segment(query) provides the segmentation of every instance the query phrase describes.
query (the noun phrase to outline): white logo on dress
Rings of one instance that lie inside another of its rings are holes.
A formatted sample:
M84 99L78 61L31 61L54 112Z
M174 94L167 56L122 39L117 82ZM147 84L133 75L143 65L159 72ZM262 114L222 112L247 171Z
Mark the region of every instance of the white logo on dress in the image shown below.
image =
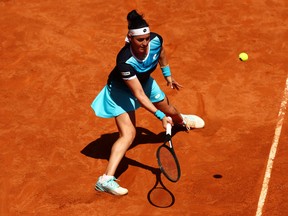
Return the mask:
M156 99L157 99L162 95L160 93L156 95L155 98Z
M158 55L156 54L154 54L153 59L155 60L156 59Z

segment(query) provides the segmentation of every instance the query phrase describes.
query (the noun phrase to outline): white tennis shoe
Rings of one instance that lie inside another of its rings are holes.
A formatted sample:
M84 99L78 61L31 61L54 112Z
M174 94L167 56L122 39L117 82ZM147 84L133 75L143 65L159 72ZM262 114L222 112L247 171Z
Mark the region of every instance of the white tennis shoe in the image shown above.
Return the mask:
M182 114L181 115L183 119L184 127L188 130L195 128L203 128L205 125L205 123L203 119L198 116L194 115L190 115Z
M114 195L125 195L129 192L128 191L126 188L120 187L118 183L116 181L117 179L113 176L108 176L104 174L103 176L100 176L95 186L95 188L96 190L110 193Z

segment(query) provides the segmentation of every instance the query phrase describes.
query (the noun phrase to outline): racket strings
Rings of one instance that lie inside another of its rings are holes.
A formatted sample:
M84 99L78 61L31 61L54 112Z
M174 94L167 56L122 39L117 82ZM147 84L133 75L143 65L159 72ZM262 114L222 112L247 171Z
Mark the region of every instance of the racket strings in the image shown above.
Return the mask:
M170 150L168 148L162 147L159 152L159 160L161 164L161 167L166 176L173 181L176 181L179 177L178 165L174 156Z

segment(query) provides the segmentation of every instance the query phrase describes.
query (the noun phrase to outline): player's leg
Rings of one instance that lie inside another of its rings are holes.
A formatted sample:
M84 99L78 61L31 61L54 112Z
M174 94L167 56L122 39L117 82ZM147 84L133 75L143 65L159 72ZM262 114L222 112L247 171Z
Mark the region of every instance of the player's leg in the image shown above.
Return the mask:
M135 111L127 113L124 113L116 117L115 119L119 132L119 137L113 145L112 147L110 156L106 170L104 175L99 177L99 179L96 184L95 188L100 191L105 191L115 195L124 195L128 193L128 190L119 186L114 175L119 164L128 149L132 143L136 135L135 122Z
M150 99L152 103L156 106L156 108L160 110L173 119L174 124L186 127L187 131L188 130L192 128L203 128L205 124L202 118L199 117L195 115L185 115L180 113L174 106L170 104L168 99L165 94L160 88L156 81L151 77L150 77L146 84L143 87L145 92Z
M170 116L173 120L174 124L181 124L183 123L183 119L180 113L174 106L170 104L168 99L166 95L165 97L162 101L153 103L157 109L161 110L163 112L168 116Z
M124 113L120 115L115 118L116 124L118 128L119 133L119 137L112 147L108 165L106 171L106 175L114 175L119 164L128 149L132 143L136 135L135 122L135 112L133 111L134 112Z
M154 104L156 107L158 109L165 113L166 115L171 117L173 120L174 124L175 124L186 127L187 130L194 128L203 128L205 124L204 120L198 116L194 115L189 115L181 114L174 106L170 104L168 99L166 95L165 97L162 101L156 102Z

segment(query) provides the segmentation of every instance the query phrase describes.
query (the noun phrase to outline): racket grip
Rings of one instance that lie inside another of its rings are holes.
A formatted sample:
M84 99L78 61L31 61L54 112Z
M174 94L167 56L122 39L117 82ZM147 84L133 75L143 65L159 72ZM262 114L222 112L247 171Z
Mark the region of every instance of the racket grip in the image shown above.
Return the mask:
M172 127L173 126L169 123L167 123L166 128L166 136L167 134L171 135ZM170 118L169 116L168 118L172 120L171 116Z

